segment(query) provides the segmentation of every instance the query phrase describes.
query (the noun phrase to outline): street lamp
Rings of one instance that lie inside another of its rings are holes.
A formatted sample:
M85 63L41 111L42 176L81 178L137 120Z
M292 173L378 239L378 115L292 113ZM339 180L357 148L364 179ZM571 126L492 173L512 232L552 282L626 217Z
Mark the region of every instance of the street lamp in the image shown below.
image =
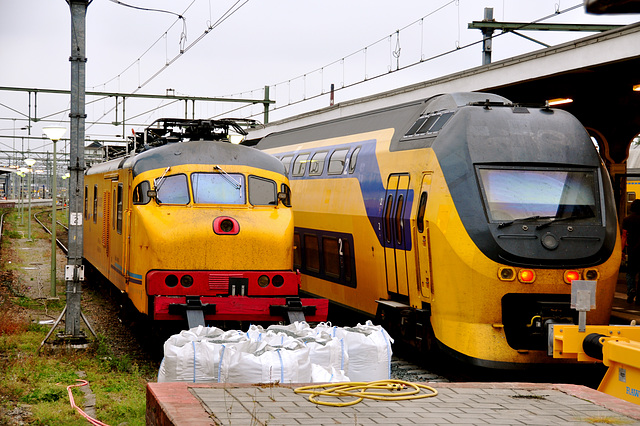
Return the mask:
M28 237L30 241L32 239L31 234L31 186L33 170L32 169L33 165L36 163L36 159L28 158L24 160L25 164L29 167L28 172L28 188L29 192L28 201Z
M46 127L42 130L48 138L53 141L53 154L52 177L52 184L51 188L52 198L52 227L51 231L52 237L51 266L51 297L56 297L56 222L57 216L56 212L57 202L57 173L56 154L56 142L62 138L66 132L66 128L62 127Z
M23 179L25 175L29 172L29 169L24 167L20 167L17 174L20 176L20 186L19 190L20 194L20 211L21 225L24 225L24 217L23 212L24 214L23 192Z

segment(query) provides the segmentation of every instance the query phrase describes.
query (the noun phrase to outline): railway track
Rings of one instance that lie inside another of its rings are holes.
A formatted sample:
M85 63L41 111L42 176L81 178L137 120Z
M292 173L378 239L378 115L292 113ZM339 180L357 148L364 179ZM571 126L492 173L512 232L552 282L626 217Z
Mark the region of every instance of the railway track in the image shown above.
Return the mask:
M56 244L62 249L65 254L68 252L67 246L68 242L68 226L58 220L56 222ZM50 211L42 211L40 212L34 213L33 217L43 228L47 233L51 234L52 220L52 215ZM62 210L60 207L56 210Z

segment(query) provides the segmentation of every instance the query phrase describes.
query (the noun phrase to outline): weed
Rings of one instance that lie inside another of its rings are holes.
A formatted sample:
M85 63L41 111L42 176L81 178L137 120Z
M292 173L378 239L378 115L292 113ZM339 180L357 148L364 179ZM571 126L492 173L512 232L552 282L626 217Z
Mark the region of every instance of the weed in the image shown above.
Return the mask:
M582 418L580 420L590 423L595 424L605 424L618 425L622 425L633 424L630 420L618 417L598 416L594 416L590 417Z

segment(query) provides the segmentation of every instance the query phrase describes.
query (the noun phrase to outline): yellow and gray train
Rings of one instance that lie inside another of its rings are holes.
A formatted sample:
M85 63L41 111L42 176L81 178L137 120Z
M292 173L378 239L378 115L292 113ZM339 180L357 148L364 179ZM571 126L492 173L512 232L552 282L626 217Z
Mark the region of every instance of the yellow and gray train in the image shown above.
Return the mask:
M479 93L453 93L267 135L257 142L257 147L277 156L287 169L292 189L295 224L294 266L302 272L302 290L378 318L397 337L424 349L436 346L471 364L495 368L516 368L535 363L557 362L547 356L547 325L554 323L575 323L578 315L570 306L572 280L597 280L596 308L587 313L588 324L608 324L621 255L614 199L609 176L586 130L575 117L562 110L516 105L498 95Z
M133 154L92 166L85 174L84 215L84 258L128 297L138 311L157 321L189 321L190 326L210 321L228 321L274 322L305 317L310 321L323 321L327 319L328 300L299 297L300 275L293 270L293 221L288 180L282 162L256 149L229 143L229 130L243 131L237 123L227 120L197 120L161 119L148 128L133 150Z

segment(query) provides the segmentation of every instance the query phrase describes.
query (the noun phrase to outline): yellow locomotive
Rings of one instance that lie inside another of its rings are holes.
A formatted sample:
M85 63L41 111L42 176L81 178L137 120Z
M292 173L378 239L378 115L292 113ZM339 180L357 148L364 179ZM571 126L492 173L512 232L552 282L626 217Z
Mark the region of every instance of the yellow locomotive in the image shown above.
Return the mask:
M156 320L183 320L186 316L191 326L213 320L279 321L288 318L299 319L305 315L308 321L326 321L328 305L327 300L298 297L300 277L292 268L293 225L289 185L283 165L276 158L255 149L229 143L229 130L244 131L237 123L227 120L194 120L164 119L156 122L146 130L144 139L140 139L133 154L92 166L86 171L84 201L84 258L122 292L126 293L138 311Z
M609 176L585 129L572 115L557 109L518 106L499 96L481 93L453 93L270 134L257 142L257 147L277 156L287 168L294 196L295 234L294 266L302 272L302 290L378 318L395 337L427 350L434 344L470 364L496 368L515 368L534 363L558 362L547 356L548 324L577 322L577 315L570 307L571 281L577 279L597 280L597 309L588 312L589 324L608 324L621 255L614 200Z

